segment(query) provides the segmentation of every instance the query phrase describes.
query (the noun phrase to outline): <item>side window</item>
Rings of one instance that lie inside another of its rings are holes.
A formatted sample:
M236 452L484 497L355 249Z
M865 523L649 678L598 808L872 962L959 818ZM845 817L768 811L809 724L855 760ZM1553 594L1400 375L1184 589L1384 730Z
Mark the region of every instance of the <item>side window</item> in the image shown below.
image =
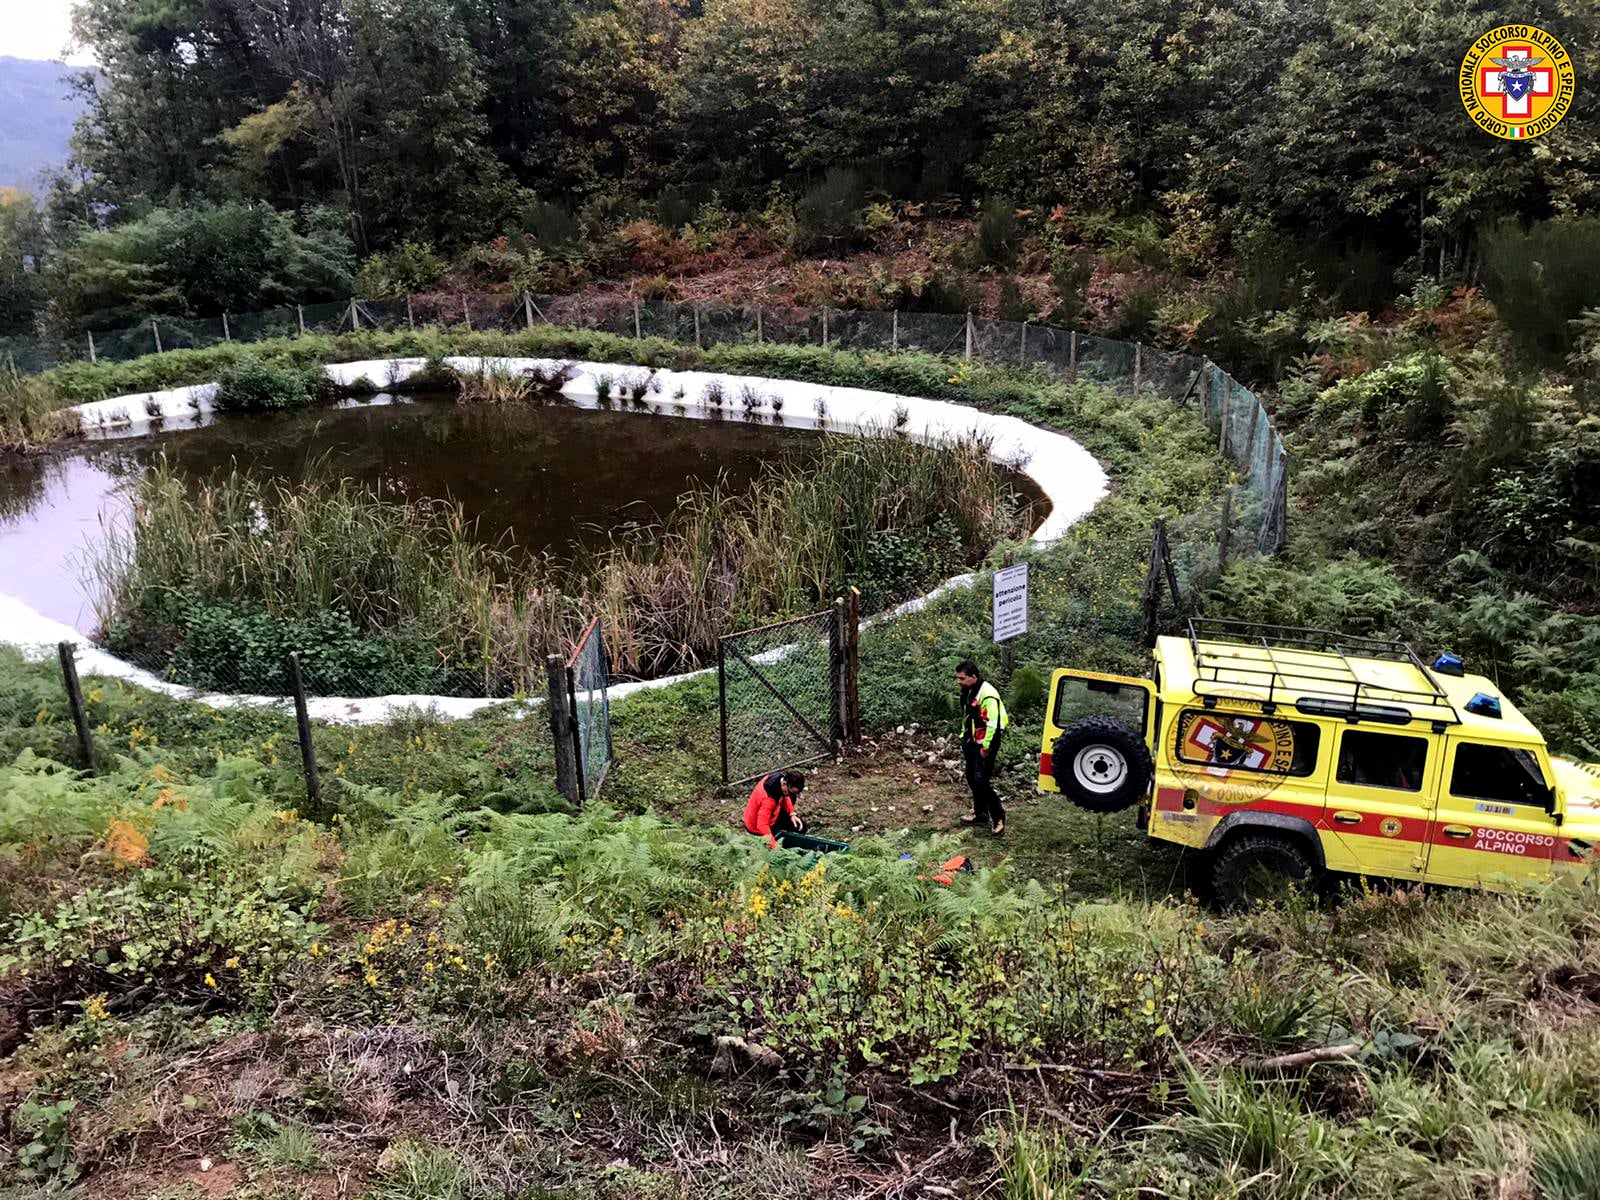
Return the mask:
M1310 723L1211 710L1189 709L1180 714L1177 725L1176 756L1181 762L1219 769L1266 772L1294 776L1310 776L1316 769L1321 729Z
M1143 687L1104 680L1065 676L1059 681L1055 697L1054 718L1056 725L1064 728L1079 719L1090 716L1110 716L1142 735L1146 727L1146 713L1150 693Z
M1535 756L1527 749L1463 742L1456 749L1450 788L1451 794L1460 797L1531 806L1546 809L1550 807L1551 795Z
M1421 791L1425 775L1428 741L1422 738L1348 729L1342 737L1336 777L1339 782L1360 786L1396 789L1413 792Z

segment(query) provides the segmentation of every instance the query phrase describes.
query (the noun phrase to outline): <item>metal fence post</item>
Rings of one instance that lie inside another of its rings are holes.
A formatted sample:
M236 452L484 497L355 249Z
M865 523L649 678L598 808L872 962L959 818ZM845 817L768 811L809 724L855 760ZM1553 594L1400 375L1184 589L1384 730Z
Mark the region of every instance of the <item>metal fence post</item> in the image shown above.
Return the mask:
M848 720L847 672L845 667L844 633L846 617L846 604L843 597L837 597L833 603L829 638L830 660L830 684L834 699L833 712L830 731L831 749L835 756L839 751Z
M298 653L292 651L288 657L289 676L294 700L297 730L307 791L308 803L314 807L319 807L321 802L319 777L303 675Z
M97 356L94 338L92 330L87 332L89 355L92 364L97 363Z
M726 680L725 642L719 637L717 670L718 684L721 769L721 777L724 784L729 783L728 744L728 718Z
M848 621L846 636L847 673L846 677L848 726L847 737L851 745L858 745L861 740L859 693L859 642L860 620L860 590L851 585L848 601Z
M549 715L555 755L556 783L561 794L574 803L578 802L576 751L573 742L565 662L558 656L553 654L547 657Z
M154 344L156 353L162 353L163 349L157 320L153 318L150 323L153 336Z
M1069 331L1069 379L1076 381L1077 373L1078 341L1078 335L1076 331Z
M79 746L86 768L91 773L95 773L97 769L93 743L80 682L76 669L74 645L70 642L63 641L57 646L64 685Z

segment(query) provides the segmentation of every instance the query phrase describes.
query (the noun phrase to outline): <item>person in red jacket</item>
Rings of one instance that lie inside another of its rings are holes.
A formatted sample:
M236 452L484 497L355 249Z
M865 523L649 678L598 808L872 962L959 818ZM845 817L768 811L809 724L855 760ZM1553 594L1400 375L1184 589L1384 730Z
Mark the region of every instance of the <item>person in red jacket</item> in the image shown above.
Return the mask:
M747 802L744 814L744 824L748 833L766 838L770 847L776 849L779 845L774 833L785 832L805 832L805 823L796 811L795 801L803 792L806 783L804 775L794 771L772 772L757 782Z

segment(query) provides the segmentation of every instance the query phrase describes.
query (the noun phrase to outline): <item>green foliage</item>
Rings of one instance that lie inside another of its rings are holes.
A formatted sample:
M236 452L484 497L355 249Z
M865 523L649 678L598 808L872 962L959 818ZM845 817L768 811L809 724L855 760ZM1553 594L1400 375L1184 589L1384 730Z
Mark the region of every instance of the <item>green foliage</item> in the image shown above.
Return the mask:
M76 1173L72 1158L70 1115L77 1106L76 1099L65 1098L48 1103L39 1102L30 1097L17 1108L14 1119L18 1131L28 1138L16 1153L16 1165L22 1180L71 1179Z
M356 264L349 236L338 216L321 210L308 214L298 230L292 218L261 203L230 202L155 209L139 220L81 236L53 263L50 286L55 305L54 319L67 329L106 329L134 324L154 313L204 317L349 296Z
M865 203L865 185L859 173L849 167L830 167L820 182L808 188L794 206L800 248L804 250L838 249L847 245L861 232L862 213Z
M1015 672L1009 684L1006 703L1009 712L1023 719L1037 719L1043 716L1048 693L1048 684L1042 672L1031 666L1024 666Z
M1022 239L1021 225L1015 213L1015 204L1003 197L992 197L984 201L979 213L976 252L979 264L994 267L1008 267L1015 261Z
M266 360L247 355L234 360L221 372L213 402L221 411L257 411L304 407L312 403L323 384L320 372L281 366Z
M1527 228L1510 218L1485 230L1482 239L1486 290L1501 320L1522 350L1537 361L1560 363L1572 349L1575 341L1573 324L1584 311L1600 307L1600 218L1585 218L1537 221Z
M446 261L437 254L432 244L407 240L389 250L375 252L363 261L356 285L362 297L384 298L426 290L438 283L446 269Z

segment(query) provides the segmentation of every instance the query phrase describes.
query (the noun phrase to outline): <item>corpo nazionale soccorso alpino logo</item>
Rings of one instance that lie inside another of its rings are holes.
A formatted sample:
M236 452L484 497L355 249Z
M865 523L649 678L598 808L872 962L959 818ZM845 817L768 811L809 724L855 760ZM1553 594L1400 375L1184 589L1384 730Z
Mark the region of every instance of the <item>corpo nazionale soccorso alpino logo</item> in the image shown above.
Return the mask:
M1464 106L1476 125L1495 136L1506 140L1525 140L1540 136L1556 126L1569 111L1576 91L1575 68L1570 54L1553 34L1532 25L1505 25L1488 32L1474 42L1462 62L1458 85Z

